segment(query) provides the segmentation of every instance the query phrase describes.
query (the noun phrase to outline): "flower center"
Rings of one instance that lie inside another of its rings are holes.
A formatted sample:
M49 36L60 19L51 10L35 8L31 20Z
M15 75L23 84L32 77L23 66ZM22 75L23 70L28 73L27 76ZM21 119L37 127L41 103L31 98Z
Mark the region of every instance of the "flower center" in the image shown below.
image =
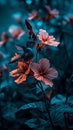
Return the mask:
M45 75L45 70L43 69L39 71L40 75L43 76Z
M44 38L41 39L45 42L46 40L47 42L47 38L44 37Z
M40 72L41 77L43 74L43 72Z

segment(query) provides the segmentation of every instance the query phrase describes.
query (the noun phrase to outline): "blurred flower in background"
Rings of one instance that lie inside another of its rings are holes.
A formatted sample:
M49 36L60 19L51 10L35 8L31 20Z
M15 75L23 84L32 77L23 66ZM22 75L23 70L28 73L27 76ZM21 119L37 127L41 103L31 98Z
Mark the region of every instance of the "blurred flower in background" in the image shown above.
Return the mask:
M16 12L18 13L15 13L11 16L19 23L23 22L22 21L22 16L21 12Z
M47 10L49 14L52 18L55 17L59 16L59 11L56 9L51 10L50 6L46 5L45 7Z
M33 12L29 14L28 20L32 20L38 17L38 15L37 11L33 10L35 11L31 11Z
M0 46L0 47L5 45L9 40L9 37L6 32L3 32L1 37Z
M9 27L9 32L14 39L18 39L18 40L25 34L24 30L20 27L15 25L13 25Z

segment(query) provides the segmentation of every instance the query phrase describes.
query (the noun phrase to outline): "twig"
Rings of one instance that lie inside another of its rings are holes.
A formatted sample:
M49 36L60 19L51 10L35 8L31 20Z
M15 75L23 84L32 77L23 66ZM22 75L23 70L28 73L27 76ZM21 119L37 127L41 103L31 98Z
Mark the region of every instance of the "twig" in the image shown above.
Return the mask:
M69 113L67 112L64 113L65 122L65 126L66 130L69 130Z
M41 87L42 92L45 105L46 111L47 111L50 122L53 129L54 130L56 130L52 121L49 109L48 108L46 100L46 96L42 86L41 82L39 82L40 87L39 85L40 89Z

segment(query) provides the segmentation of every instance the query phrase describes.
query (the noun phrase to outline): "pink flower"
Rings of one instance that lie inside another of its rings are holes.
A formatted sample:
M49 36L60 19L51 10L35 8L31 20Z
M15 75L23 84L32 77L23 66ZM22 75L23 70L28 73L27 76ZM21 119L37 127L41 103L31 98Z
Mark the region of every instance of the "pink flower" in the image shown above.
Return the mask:
M23 36L25 32L24 33L24 29L23 31L20 27L15 26L11 26L9 29L9 31L12 37L16 39L20 39L21 37L22 36Z
M37 17L38 16L37 11L34 11L30 14L29 15L28 19L31 20Z
M38 65L38 63L32 63L31 65L31 69L34 73L35 80L36 79L40 81L43 81L45 84L50 86L51 88L53 85L52 79L56 78L58 76L58 72L53 68L50 68L50 64L48 59L44 58L40 60Z
M55 9L51 10L50 6L46 5L45 7L51 16L52 18L58 16L59 16L59 11Z
M9 38L7 34L5 33L7 32L3 32L1 37L0 46L2 46L6 44L9 40Z
M52 46L56 46L56 47L61 43L54 41L56 39L52 36L49 36L47 32L46 31L46 30L41 29L40 28L38 37L42 44Z

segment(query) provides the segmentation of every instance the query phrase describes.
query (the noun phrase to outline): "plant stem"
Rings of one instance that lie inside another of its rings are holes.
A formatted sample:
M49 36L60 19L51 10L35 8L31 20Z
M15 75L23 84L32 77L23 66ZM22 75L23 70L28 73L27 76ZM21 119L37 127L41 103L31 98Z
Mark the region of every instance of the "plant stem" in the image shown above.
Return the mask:
M55 128L51 118L50 112L47 105L45 91L44 93L43 87L40 81L39 84L40 86L39 87L41 88L42 92L45 105L46 111L47 111L50 122L53 129L54 130L55 130Z
M71 74L71 76L68 83L67 82L67 92L69 89L71 85L72 77L72 76ZM66 99L65 103L67 104L68 99L69 95L68 92L66 94Z
M36 51L36 63L38 60L38 51Z
M69 115L66 111L64 114L65 122L65 126L66 130L69 130Z
M66 93L66 97L65 104L67 104L68 100L68 96L69 98L68 93Z

